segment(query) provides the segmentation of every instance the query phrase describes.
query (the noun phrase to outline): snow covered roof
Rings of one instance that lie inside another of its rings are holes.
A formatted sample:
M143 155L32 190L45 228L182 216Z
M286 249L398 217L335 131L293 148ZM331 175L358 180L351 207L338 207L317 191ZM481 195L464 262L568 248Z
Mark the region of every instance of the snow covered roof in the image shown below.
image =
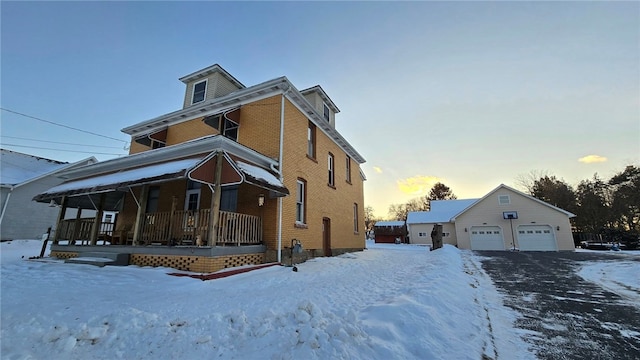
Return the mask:
M98 176L73 181L69 181L51 188L37 197L50 198L58 195L63 196L76 195L111 191L134 184L141 184L184 177L186 170L196 165L202 158L193 158L167 162Z
M434 223L449 223L453 217L461 212L475 203L479 199L460 199L458 200L432 200L430 204L432 210L428 211L409 212L407 219L407 224Z
M261 154L226 140L221 136L212 136L178 146L167 147L149 151L147 155L136 154L83 167L64 175L74 174L64 183L56 186L34 197L34 201L47 202L53 200L57 203L61 203L64 196L68 197L69 207L91 208L95 202L90 196L106 193L105 210L115 210L120 204L122 193L127 191L130 187L188 178L199 182L208 183L213 181L212 175L215 171L216 154L223 152L225 161L222 167L231 167L231 171L223 170L222 184L237 184L245 182L270 191L276 196L288 196L289 191L274 173L252 161L255 160L265 160ZM202 152L203 147L208 148L208 152ZM179 153L182 157L176 158Z
M60 169L64 168L67 163L26 154L3 149L1 149L0 166L0 186L11 186L23 183L34 178L39 177Z
M406 224L402 221L377 221L374 226L379 227L398 227L403 226Z

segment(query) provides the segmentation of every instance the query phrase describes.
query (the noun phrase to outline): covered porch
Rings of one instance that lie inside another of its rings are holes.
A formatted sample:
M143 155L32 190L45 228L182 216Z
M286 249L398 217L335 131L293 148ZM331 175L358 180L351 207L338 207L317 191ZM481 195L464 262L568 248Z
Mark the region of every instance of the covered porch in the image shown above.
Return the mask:
M35 197L35 201L48 202L61 208L52 247L56 254L68 253L70 257L86 252L111 248L131 254L152 253L164 248L163 253L182 253L185 247L214 258L218 252L217 248L237 249L239 254L246 253L245 247L264 252L263 221L265 213L272 218L277 211L275 198L290 194L278 177L276 161L219 135L215 135L180 144L136 154L91 165L69 173L67 181ZM114 222L103 222L104 211L118 212ZM75 218L65 218L68 209L77 209ZM87 209L95 213L95 217L81 216Z

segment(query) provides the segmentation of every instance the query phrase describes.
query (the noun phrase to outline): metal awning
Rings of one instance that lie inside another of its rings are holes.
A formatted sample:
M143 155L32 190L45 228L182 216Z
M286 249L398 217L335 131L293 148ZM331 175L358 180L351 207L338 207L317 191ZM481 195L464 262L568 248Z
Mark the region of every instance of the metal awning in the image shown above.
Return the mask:
M159 130L156 130L134 137L134 141L145 146L152 147L152 141L158 142L162 146L166 145L167 127L165 127Z
M213 184L215 172L215 154L222 151L226 160L223 166L223 173L222 186L235 185L244 182L272 191L274 196L289 196L289 191L272 172L259 166L235 160L223 150L217 150L206 155L151 164L134 168L125 168L114 172L77 179L70 180L54 187L34 197L33 201L46 202L54 201L60 205L63 197L67 197L69 207L94 209L102 194L106 195L103 204L105 210L115 211L120 210L124 194L130 191L131 187L183 179L189 179L207 184Z

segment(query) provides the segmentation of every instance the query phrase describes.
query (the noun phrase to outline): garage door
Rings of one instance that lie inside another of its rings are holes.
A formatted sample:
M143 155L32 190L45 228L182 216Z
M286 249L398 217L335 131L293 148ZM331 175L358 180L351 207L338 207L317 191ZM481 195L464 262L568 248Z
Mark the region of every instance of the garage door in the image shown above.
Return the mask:
M472 250L505 250L503 235L501 227L493 226L475 226L470 229L471 233L470 237L471 247Z
M521 251L557 251L557 245L555 237L551 227L547 225L523 225L518 226L517 237L518 246Z

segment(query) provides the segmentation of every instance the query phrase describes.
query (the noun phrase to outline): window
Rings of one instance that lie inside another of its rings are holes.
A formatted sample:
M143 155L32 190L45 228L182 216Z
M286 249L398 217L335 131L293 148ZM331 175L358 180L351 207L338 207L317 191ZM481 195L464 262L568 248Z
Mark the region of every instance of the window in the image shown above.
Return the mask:
M510 203L510 199L509 195L499 195L498 198L498 203L501 205L509 205Z
M207 84L207 80L204 80L204 81L194 84L193 91L192 100L192 104L198 103L199 102L204 101L205 97Z
M222 211L237 212L237 204L238 186L232 186L230 187L224 187L221 192L220 210Z
M324 119L328 122L330 122L330 111L329 107L325 104L323 104L323 115Z
M185 210L198 210L199 206L201 187L201 183L189 180L187 184L187 190L185 198Z
M146 213L148 213L157 212L158 208L159 196L160 192L160 188L156 186L154 186L149 188L148 193L146 208Z
M305 209L306 205L306 181L302 179L297 179L296 210L296 222L301 223L306 223L306 213Z
M228 119L224 119L224 128L222 134L226 137L232 139L232 140L237 141L239 124L233 121Z
M353 212L355 213L353 214L354 218L353 222L354 228L354 233L358 233L359 229L358 224L358 204L356 203L354 203Z
M427 237L427 233L425 232L419 232L418 235L418 237Z
M334 158L333 154L329 153L328 156L328 185L332 187L336 186L335 185L334 162Z
M308 137L307 135L308 145L307 154L309 158L315 159L316 157L316 127L313 123L309 121L308 126Z
M349 156L347 156L346 159L346 181L349 183L351 183L351 161Z
M156 149L161 148L166 146L166 144L162 142L155 140L152 139L151 142L151 147L152 149Z
M204 123L218 130L220 134L237 142L238 134L239 124L231 120L226 118L220 114L208 116L203 119Z

